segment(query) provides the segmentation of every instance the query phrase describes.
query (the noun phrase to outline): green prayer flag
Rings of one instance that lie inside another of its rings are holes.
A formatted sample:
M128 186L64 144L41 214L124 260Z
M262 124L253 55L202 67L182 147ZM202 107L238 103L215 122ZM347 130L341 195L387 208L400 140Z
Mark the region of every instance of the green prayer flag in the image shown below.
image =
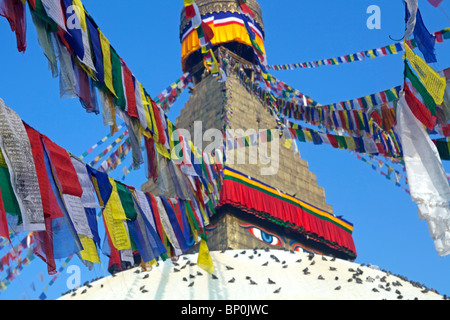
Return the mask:
M125 212L126 217L131 221L132 221L136 220L137 216L137 212L134 205L133 194L132 196L131 192L126 186L119 182L116 183L117 189L120 200L120 201Z
M111 46L111 51L110 49L111 54L112 70L113 84L114 90L117 96L116 100L116 104L121 110L125 111L126 103L126 99L124 91L123 83L122 78L122 67L121 63L120 58L114 49Z
M441 159L444 160L450 160L450 155L447 140L446 142L446 138L442 139L437 139L436 141L436 145Z
M418 77L415 75L409 66L406 60L405 61L405 77L407 77L411 82L413 86L419 93L423 99L424 102L427 107L430 111L432 115L436 115L436 104L433 98L429 93Z

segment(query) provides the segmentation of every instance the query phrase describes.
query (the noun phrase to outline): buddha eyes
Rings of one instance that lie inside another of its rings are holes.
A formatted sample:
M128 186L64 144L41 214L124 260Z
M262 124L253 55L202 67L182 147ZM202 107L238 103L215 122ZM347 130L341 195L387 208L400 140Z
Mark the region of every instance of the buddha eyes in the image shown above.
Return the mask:
M267 231L261 229L257 227L250 225L241 225L244 229L248 230L251 234L259 240L273 246L284 246L284 243L281 238Z
M263 241L273 246L279 246L282 244L281 243L280 239L276 236L269 233L265 232L260 229L253 227L252 228L248 228L248 231L253 235L259 240Z

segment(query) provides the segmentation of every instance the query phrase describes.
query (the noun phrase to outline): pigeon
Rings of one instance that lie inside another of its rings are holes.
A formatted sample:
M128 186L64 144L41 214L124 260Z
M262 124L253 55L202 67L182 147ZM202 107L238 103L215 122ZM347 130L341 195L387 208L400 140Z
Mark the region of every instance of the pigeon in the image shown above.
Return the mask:
M194 284L194 282L191 282L188 286L188 287L192 287Z
M315 256L314 253L309 253L308 255L308 259L311 261L314 257Z
M141 287L138 289L141 291L144 289L145 285Z
M250 276L246 276L246 280L250 280L252 278Z
M237 258L238 256L238 254L236 254L235 253L234 258Z
M287 268L288 266L289 265L284 265L283 268Z
M279 288L272 293L275 293L276 294L280 292L281 288L282 287Z
M188 281L186 277L183 277L183 281Z
M275 282L269 278L268 279L268 284L275 284Z
M191 279L195 278L195 276L191 274L190 273L189 278L191 278Z
M149 276L149 274L146 274L143 278L143 279L147 279Z
M235 282L235 278L234 277L227 282L231 283L234 283Z
M330 265L329 270L331 271L335 271L338 270L334 267L331 267Z
M212 274L212 278L214 279L218 279L218 277L214 274Z
M252 254L250 257L249 255L249 259L253 259L254 256Z
M197 271L197 275L200 276L204 275L200 272L198 271Z
M329 261L324 257L326 256L322 256L322 260L325 261Z
M315 263L314 259L310 264L310 265L314 265Z
M302 262L302 259L298 259L297 261L296 259L296 263L298 263Z
M319 275L318 278L320 280L325 280L322 275Z
M379 290L375 288L373 288L372 291L375 292L379 292Z
M85 289L80 293L83 294L87 292L87 289Z
M341 286L339 286L334 289L335 290L340 290L341 288Z
M251 280L250 279L250 284L253 285L257 285L257 283L255 281Z
M235 269L229 266L226 266L227 270L233 270Z
M141 293L147 293L149 291L147 290L142 290Z
M173 271L176 272L180 272L180 270L176 268L175 267Z
M246 252L244 249L241 253L240 251L241 254L245 254Z
M264 262L266 263L262 264L262 266L267 266L268 264L268 262Z

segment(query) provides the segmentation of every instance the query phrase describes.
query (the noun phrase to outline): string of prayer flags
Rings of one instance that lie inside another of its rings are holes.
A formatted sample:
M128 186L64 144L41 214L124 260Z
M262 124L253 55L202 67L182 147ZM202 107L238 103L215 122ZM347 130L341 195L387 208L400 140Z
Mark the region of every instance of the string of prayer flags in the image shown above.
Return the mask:
M160 106L166 113L170 108L175 102L183 91L184 91L188 84L192 82L192 78L189 72L185 73L178 79L168 87L155 97L155 102L160 105Z
M81 155L79 157L81 160L88 156L90 154L98 147L108 140L108 139L112 137L113 134L109 133L95 144L87 150ZM123 123L117 127L118 130L122 129L122 128L124 124Z
M124 141L125 138L128 138L128 130L126 130L118 137L106 148L89 163L92 166L94 166L105 156L117 145L123 141Z
M278 71L311 68L316 68L324 66L340 65L359 61L363 61L367 59L374 59L392 55L396 55L404 52L404 47L402 42L398 42L393 44L392 44L376 48L377 49L366 50L346 55L319 60L307 62L286 64L268 65L267 69ZM446 28L435 32L430 35L430 39L434 38L435 43L442 43L446 40L450 39L450 28ZM418 47L418 40L414 38L410 40L406 40L409 46L413 49Z

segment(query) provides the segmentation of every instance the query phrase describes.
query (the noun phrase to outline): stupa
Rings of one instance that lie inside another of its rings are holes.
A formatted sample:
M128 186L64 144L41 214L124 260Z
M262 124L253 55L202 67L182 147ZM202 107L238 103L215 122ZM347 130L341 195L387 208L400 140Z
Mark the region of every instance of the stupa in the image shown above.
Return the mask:
M193 85L189 99L177 118L176 127L186 129L194 141L202 141L200 147L205 147L207 131L211 129L220 130L225 140L253 135L261 138L243 148L231 148L227 145L225 157L224 181L219 204L208 228L208 246L211 251L229 248L242 249L271 246L275 249L304 250L351 260L356 259L356 252L352 237L353 224L334 215L332 206L326 202L324 189L318 186L316 175L309 170L307 162L294 150L295 146L276 130L276 120L266 107L247 87L238 73L229 70L225 81L220 81L205 70L200 41L190 19L186 19L184 8L181 14L180 33L182 70L191 74ZM254 79L256 60L251 41L238 5L235 0L196 0L203 22L208 24L214 34L211 42L215 54L221 62L224 57L250 79ZM265 53L264 42L265 32L261 9L256 0L249 0L245 2L255 15L250 26L255 35L254 40ZM142 191L158 194L158 185L150 180L142 186ZM269 130L273 139L262 139L257 133ZM172 187L166 195L166 197L174 196Z

